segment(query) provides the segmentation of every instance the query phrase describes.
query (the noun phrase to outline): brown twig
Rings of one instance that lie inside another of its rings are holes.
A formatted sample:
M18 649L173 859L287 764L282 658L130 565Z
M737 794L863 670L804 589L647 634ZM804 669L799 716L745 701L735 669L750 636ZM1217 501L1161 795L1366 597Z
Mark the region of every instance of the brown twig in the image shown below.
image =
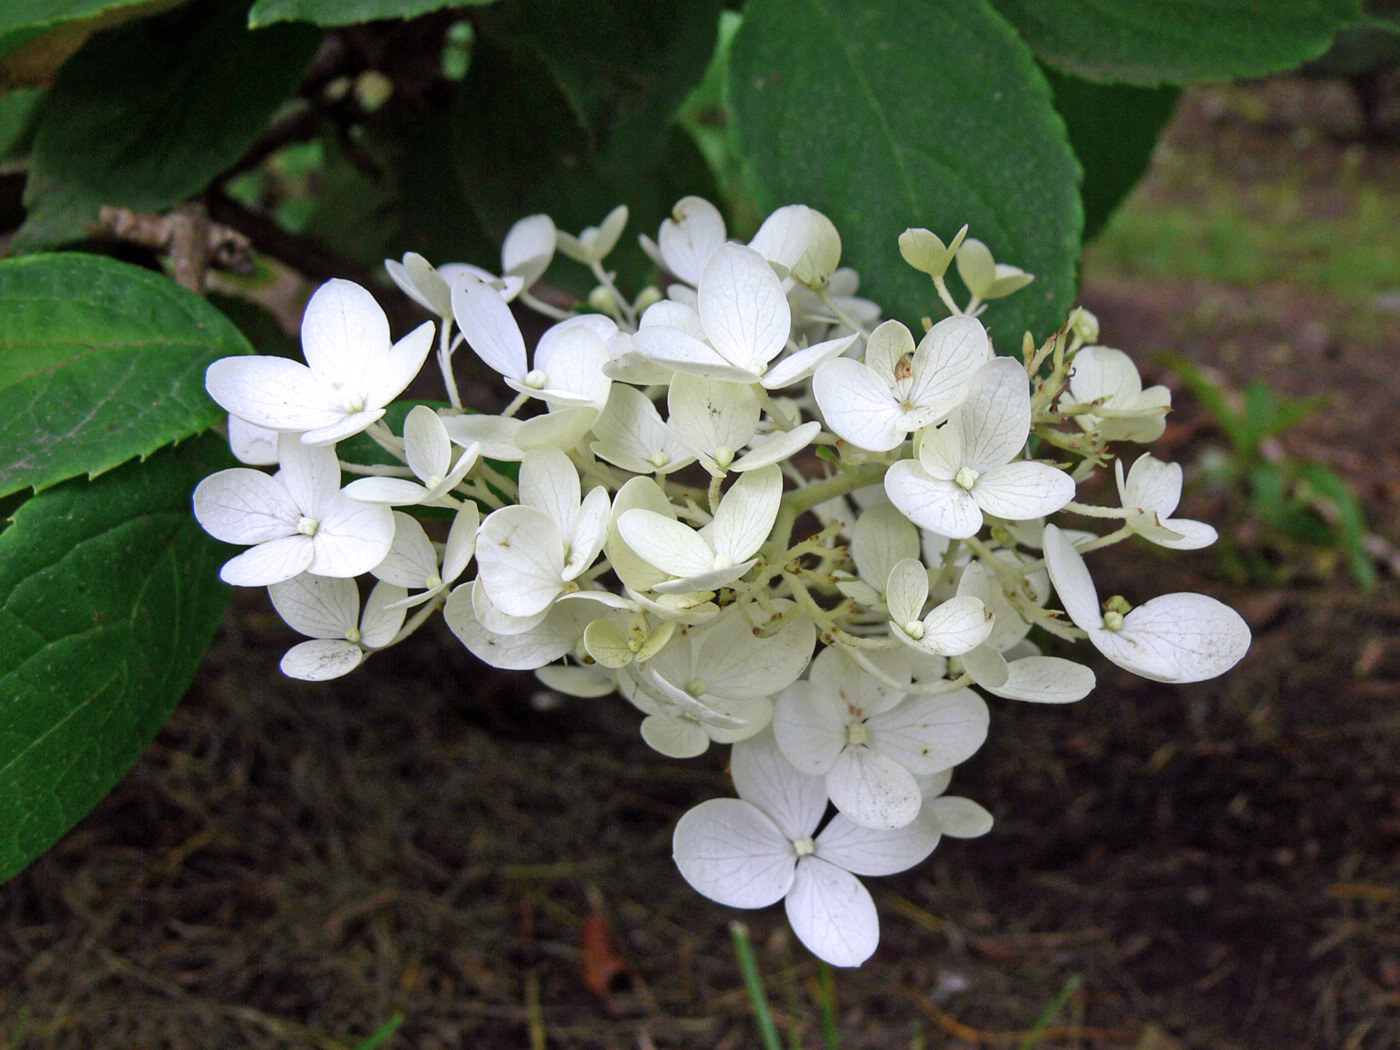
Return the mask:
M204 205L191 201L165 214L144 213L105 205L100 209L98 234L165 254L170 258L174 279L184 287L199 294L203 294L207 272L212 267L241 271L250 265L251 244L248 238L229 226L211 221Z

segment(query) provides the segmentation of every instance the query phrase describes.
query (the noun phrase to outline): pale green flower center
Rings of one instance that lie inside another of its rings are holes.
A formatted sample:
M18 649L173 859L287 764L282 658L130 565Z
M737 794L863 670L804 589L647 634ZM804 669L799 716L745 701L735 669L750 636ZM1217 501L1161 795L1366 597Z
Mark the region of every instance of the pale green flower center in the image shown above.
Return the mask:
M319 520L304 516L299 519L297 526L297 532L308 537L314 537L319 529Z
M732 559L725 555L717 555L714 560L713 567L716 570L721 570L733 567L735 563Z
M813 838L809 836L792 842L792 847L794 852L798 859L815 854L816 850L815 844Z
M856 721L848 724L846 732L846 736L848 744L854 746L860 746L866 744L869 739L869 730L864 722Z
M534 369L527 374L524 380L524 385L529 388L535 390L543 389L546 385L547 381L547 377L546 373L538 369Z
M970 467L964 466L958 470L953 480L956 485L965 490L970 490L976 483L980 475L978 471Z
M351 627L346 632L345 638L352 643L359 644L362 637L361 631L356 627Z
M911 638L917 641L923 638L925 631L924 625L921 621L915 620L911 620L903 626L904 632Z
M732 463L735 456L735 450L727 446L720 446L715 449L714 458L717 465L722 469L726 468Z
M706 682L701 678L697 677L688 682L684 690L693 697L698 697L702 695L706 692Z
M651 455L650 461L655 468L659 469L668 465L672 458L664 451L658 450Z

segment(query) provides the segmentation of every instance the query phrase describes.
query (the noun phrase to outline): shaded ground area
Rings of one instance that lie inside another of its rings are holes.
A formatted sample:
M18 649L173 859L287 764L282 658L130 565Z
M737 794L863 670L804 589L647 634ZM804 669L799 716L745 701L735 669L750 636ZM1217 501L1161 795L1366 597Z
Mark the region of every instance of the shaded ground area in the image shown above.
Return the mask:
M274 665L292 638L255 595L232 610L189 698L122 786L51 853L0 891L0 1047L353 1048L401 1014L391 1047L602 1047L714 1048L758 1046L725 926L735 914L690 892L670 863L670 827L689 805L729 790L718 754L680 765L647 750L621 700L531 704L531 681L487 674L449 637L422 636L348 680L315 689L280 678ZM1233 675L1189 688L1162 688L1098 662L1099 690L1068 710L996 702L990 741L953 782L998 817L989 837L942 844L926 865L899 878L872 880L885 928L875 961L835 977L843 1048L1015 1046L1072 978L1083 981L1037 1046L1379 1050L1400 1046L1400 585L1385 573L1376 592L1358 593L1325 551L1270 581L1224 583L1215 552L1159 558L1143 548L1100 586L1138 600L1175 589L1205 590L1240 608L1256 631L1253 652ZM1334 106L1318 89L1286 84L1192 96L1155 173L1086 264L1085 299L1111 340L1145 362L1168 350L1215 368L1233 385L1258 377L1294 394L1334 391L1334 405L1285 437L1284 452L1323 459L1356 484L1378 536L1400 542L1400 379L1395 366L1400 313L1386 312L1384 251L1400 252L1395 225L1370 229L1368 277L1339 278L1278 229L1278 209L1350 229L1367 198L1383 211L1400 201L1400 154L1349 144L1334 123L1307 123ZM781 1018L818 1047L815 969L773 910L747 915ZM1179 389L1162 455L1190 464L1222 439L1198 404ZM1236 494L1199 480L1184 512L1251 534ZM624 968L602 996L586 986L584 945L607 922ZM1219 238L1257 254L1215 255L1180 280L1168 275ZM1139 239L1156 214L1177 233L1153 255Z

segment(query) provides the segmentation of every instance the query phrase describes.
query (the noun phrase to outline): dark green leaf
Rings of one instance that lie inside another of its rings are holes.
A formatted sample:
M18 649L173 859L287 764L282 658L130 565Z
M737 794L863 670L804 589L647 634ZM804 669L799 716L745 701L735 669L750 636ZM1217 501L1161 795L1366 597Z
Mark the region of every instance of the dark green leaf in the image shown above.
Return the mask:
M560 88L585 135L589 149L607 170L622 171L653 167L667 144L666 128L680 104L700 80L714 52L721 6L719 0L693 0L679 5L669 0L598 0L583 11L576 0L507 0L493 8L482 28L493 39L544 64Z
M25 152L31 135L32 121L35 110L42 98L43 92L36 90L19 90L0 95L0 160Z
M1032 286L992 306L985 318L1000 341L1016 347L1027 328L1041 338L1060 326L1074 292L1082 211L1076 187L1078 171L1044 79L1021 39L981 0L948 0L935 4L912 4L898 0L754 0L747 7L730 56L730 102L765 208L800 201L827 213L844 239L844 261L860 271L863 291L907 323L942 312L927 277L902 263L896 239L907 227L926 227L947 240L966 222L997 258L1037 275Z
M1366 529L1364 513L1356 496L1345 480L1320 462L1302 462L1295 465L1295 472L1311 488L1314 500L1324 504L1331 510L1327 516L1333 523L1339 545L1342 549L1353 577L1361 587L1369 589L1375 586L1376 576L1374 560L1366 547Z
M1256 76L1291 68L1325 52L1336 30L1359 16L1361 0L1112 0L990 0L1026 38L1040 59L1062 70L1092 80L1151 85L1244 76Z
M217 569L229 552L203 533L190 513L191 491L203 476L230 463L226 446L211 436L159 453L143 463L133 463L92 482L74 480L28 500L0 538L0 880L7 879L55 841L111 789L153 737L187 687L221 615L229 589L217 581Z
M1055 107L1067 124L1069 140L1084 172L1081 193L1085 214L1084 241L1092 239L1146 171L1161 133L1175 110L1180 91L1174 87L1147 88L1093 83L1080 78L1045 70L1053 92Z
M298 25L253 34L245 28L242 4L225 4L193 21L202 8L135 23L93 38L64 68L41 114L25 198L30 217L15 239L13 250L27 250L77 239L92 225L102 204L156 212L196 194L243 153L295 89L318 44L320 31Z
M678 198L691 193L713 198L716 189L707 165L689 136L675 126L656 128L656 134L664 137L665 147L655 166L612 169L591 148L588 137L544 67L523 55L482 44L475 52L469 74L462 84L455 113L454 166L477 217L498 244L513 222L532 213L547 212L561 229L573 233L598 224L618 203L630 206L630 224L606 265L618 271L624 292L634 290L652 267L637 245L636 234L643 232L653 237ZM549 281L580 279L574 290L585 290L594 283L582 269L563 259L549 272Z
M0 9L0 35L21 29L46 28L57 23L91 17L115 9L138 5L146 0L8 0Z
M414 18L443 8L486 6L495 0L256 0L248 16L249 27L258 28L282 21L304 21L323 26L341 26L377 20Z
M0 494L31 487L42 489L82 473L97 474L209 427L223 416L203 390L205 367L220 357L251 352L247 342L229 321L198 297L160 275L102 257L76 254L48 254L0 262L0 314L5 320L0 338Z

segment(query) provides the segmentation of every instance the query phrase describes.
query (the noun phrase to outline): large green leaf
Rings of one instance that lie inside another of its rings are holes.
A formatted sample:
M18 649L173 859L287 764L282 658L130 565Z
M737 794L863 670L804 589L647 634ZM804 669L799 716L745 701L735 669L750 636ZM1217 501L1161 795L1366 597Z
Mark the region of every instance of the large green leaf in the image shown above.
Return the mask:
M1082 197L1085 211L1084 241L1089 241L1101 230L1108 218L1145 173L1162 130L1174 113L1181 90L1171 86L1152 88L1095 83L1047 69L1046 74L1053 91L1055 107L1066 122L1071 145L1083 169Z
M114 9L138 5L147 0L8 0L0 9L0 35L22 29L46 28L57 23L91 17Z
M1089 79L1147 85L1242 76L1257 76L1293 67L1324 53L1337 29L1361 15L1359 0L1115 0L992 0L996 7L1026 37L1040 59L1063 70Z
M986 319L996 335L1015 347L1027 328L1042 338L1061 324L1074 291L1082 211L1077 190L1078 169L1044 79L1021 39L983 0L944 0L936 4L911 4L901 0L754 0L748 5L730 55L730 103L765 207L802 201L825 212L843 236L843 259L861 273L864 291L907 324L942 313L927 277L903 264L896 239L907 227L925 227L948 239L966 222L1001 262L1017 265L1037 276L1031 287L991 306Z
M323 26L339 26L386 19L408 19L449 7L484 6L495 0L257 0L249 13L249 26L256 28L282 21L307 21Z
M226 445L211 436L159 453L143 463L133 463L91 482L77 478L27 501L0 537L0 880L10 877L81 818L119 779L152 738L187 687L224 608L229 590L217 580L217 568L228 552L202 532L190 513L191 492L201 477L229 463Z
M240 157L295 89L318 44L321 32L305 25L253 33L245 27L246 6L234 1L207 12L200 7L129 25L95 37L65 65L41 115L25 197L29 218L14 240L14 250L28 250L81 237L103 203L156 212L200 192L221 171Z
M680 5L671 0L596 0L583 15L576 0L502 0L483 21L482 33L543 63L563 93L593 152L606 168L616 171L653 167L666 146L665 128L690 91L699 83L715 50L721 4L718 0L690 0Z
M454 167L480 223L498 241L513 222L531 213L547 212L561 229L574 233L598 223L619 203L630 206L630 225L608 263L631 290L653 268L637 246L636 233L653 236L677 199L691 193L711 197L716 193L712 174L691 138L675 125L660 124L652 130L664 145L654 165L611 167L594 149L565 98L543 66L526 55L483 44L475 53L454 113ZM585 272L566 260L550 271L550 279L568 281L570 269L580 275Z
M202 389L205 368L217 358L251 352L247 342L231 323L197 296L160 275L99 256L54 253L0 262L0 467L0 495L32 486L41 489L83 473L97 474L209 427L223 415Z

